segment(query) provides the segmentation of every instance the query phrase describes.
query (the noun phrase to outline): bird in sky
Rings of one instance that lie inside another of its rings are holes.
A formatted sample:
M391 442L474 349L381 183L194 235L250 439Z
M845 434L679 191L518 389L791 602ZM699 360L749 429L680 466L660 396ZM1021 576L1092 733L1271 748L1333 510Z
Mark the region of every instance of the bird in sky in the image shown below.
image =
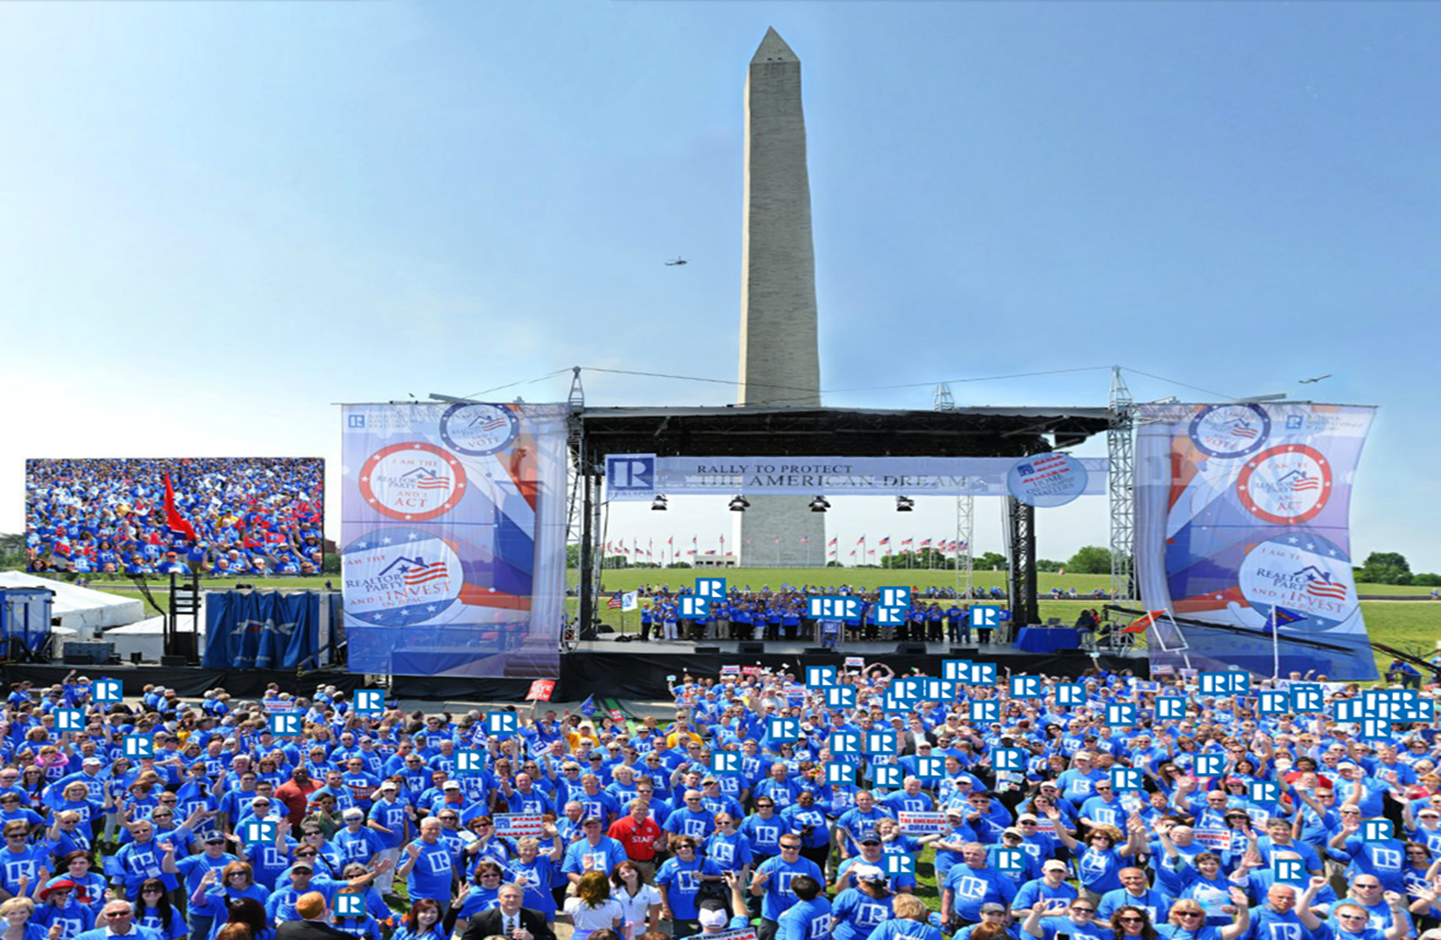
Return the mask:
M1299 380L1299 384L1310 384L1318 382L1333 376L1333 374L1326 374L1320 376Z

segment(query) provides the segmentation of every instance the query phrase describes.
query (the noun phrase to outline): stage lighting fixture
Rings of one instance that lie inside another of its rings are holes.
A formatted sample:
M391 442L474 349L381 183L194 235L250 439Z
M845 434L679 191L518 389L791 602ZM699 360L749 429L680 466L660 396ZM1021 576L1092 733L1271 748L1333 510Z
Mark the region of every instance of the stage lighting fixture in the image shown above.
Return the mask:
M822 496L818 495L810 502L810 511L824 513L829 509L831 504Z
M744 512L751 504L742 496L738 495L729 502L729 510L735 512Z
M906 496L898 496L896 502L896 512L910 512L914 510L914 500Z
M654 499L651 506L651 511L665 511L668 509L667 502L667 497L663 495L657 495Z

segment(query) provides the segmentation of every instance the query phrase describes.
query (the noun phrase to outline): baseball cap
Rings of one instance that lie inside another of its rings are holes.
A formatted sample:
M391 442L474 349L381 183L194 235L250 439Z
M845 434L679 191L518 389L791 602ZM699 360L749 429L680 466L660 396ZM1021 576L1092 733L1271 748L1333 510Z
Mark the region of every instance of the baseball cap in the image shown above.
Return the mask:
M1024 838L1024 833L1019 829L1015 827L1008 827L1003 830L1003 835L1012 835L1018 838Z
M453 780L449 780L443 784L442 789L447 790L454 789L458 790L461 789L459 782Z
M381 784L378 788L379 791L395 792L398 789L395 783L388 781Z
M292 871L308 871L313 873L314 869L313 865L306 861L296 861L292 866Z
M92 756L85 758L82 762L82 766L99 766L103 765L104 761L98 757Z
M982 905L979 912L983 914L992 913L1005 913L1006 909L1004 905L992 901Z
M1057 859L1049 859L1042 866L1042 871L1057 870L1068 871L1066 863Z
M355 819L364 818L364 812L357 808L351 808L344 811L342 815L344 819Z
M721 908L706 910L701 910L698 915L698 920L701 926L713 928L722 927L729 921L729 916L725 910Z
M1017 822L1024 822L1028 821L1035 822L1039 822L1039 818L1035 814L1027 813L1022 813L1017 818Z
M875 882L886 881L886 876L880 867L874 865L864 864L856 864L850 869L857 880L862 881Z
M859 840L860 844L865 845L872 844L877 845L881 845L881 839L874 835L866 835Z

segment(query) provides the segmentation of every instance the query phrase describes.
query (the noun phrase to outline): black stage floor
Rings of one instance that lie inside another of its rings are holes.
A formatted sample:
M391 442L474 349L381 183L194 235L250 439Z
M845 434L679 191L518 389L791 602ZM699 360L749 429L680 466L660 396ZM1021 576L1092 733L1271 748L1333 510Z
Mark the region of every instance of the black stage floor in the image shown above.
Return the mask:
M884 663L900 675L917 669L922 675L941 676L946 658L994 663L1017 674L1027 673L1074 677L1097 665L1113 670L1131 670L1136 676L1149 677L1149 661L1144 653L1093 655L1080 652L1031 653L1000 645L953 647L950 643L900 644L894 642L844 643L833 652L802 641L761 641L761 652L742 652L738 641L666 642L617 642L613 633L601 640L582 642L576 651L560 654L555 701L580 701L589 696L651 700L670 698L670 676L719 677L722 665L759 666L803 676L805 665L843 665L845 656L862 656L867 664ZM160 684L177 690L183 698L197 698L208 688L223 687L239 698L258 698L268 682L276 682L283 691L309 696L320 683L333 684L346 693L365 684L366 677L336 669L299 674L293 670L211 670L198 667L116 665L81 667L83 673L121 678L127 695L139 694L143 684ZM433 676L394 676L391 688L398 697L437 701L463 699L490 701L522 701L534 677L456 678ZM41 686L61 681L73 667L57 664L4 664L0 666L0 682L29 680Z

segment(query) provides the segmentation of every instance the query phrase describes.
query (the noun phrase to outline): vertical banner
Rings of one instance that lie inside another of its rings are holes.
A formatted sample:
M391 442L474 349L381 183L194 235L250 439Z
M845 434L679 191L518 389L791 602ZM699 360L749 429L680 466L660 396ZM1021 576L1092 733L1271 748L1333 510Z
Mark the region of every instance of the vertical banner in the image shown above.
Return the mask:
M558 675L558 644L564 597L567 404L411 403L348 405L343 408L342 575L349 670L360 673L525 678L544 678Z
M1348 518L1352 481L1375 410L1368 406L1232 403L1207 405L1145 405L1138 410L1136 449L1136 568L1146 608L1236 629L1181 628L1193 663L1236 665L1266 676L1272 674L1273 629L1279 646L1281 675L1312 670L1334 679L1364 681L1378 678L1353 580Z

